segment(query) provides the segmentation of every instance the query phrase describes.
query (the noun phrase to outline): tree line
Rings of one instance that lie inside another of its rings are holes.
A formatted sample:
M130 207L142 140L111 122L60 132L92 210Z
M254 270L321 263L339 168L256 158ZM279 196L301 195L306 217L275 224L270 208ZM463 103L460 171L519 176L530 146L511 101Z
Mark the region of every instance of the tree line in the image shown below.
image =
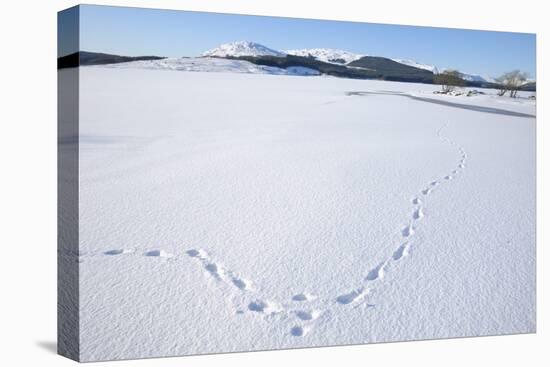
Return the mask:
M508 93L511 98L517 97L517 93L521 86L525 84L527 80L528 74L519 70L512 70L514 71L506 72L494 80L499 89L498 95L502 96ZM434 75L434 82L436 84L441 85L442 89L442 93L449 93L458 87L465 86L466 83L461 74L458 70L446 70L441 73Z

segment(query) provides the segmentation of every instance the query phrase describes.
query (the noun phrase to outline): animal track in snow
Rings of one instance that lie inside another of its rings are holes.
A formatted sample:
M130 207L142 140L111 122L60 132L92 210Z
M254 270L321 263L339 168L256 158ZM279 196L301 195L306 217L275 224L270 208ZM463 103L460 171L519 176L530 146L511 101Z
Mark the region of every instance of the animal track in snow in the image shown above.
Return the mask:
M266 314L271 314L282 311L281 310L281 308L277 305L273 303L268 302L261 300L256 300L249 303L248 308L251 311Z
M221 264L216 263L211 260L207 252L201 249L193 249L186 251L187 255L201 262L205 270L209 274L217 280L223 281L241 290L252 290L252 283L240 277L233 272L224 268Z
M385 261L370 271L367 275L366 280L371 281L373 281L377 279L381 279L383 278L385 274L385 270L388 265L388 261Z
M146 251L144 255L148 257L156 257L169 258L173 257L173 255L163 250L156 249L152 250Z
M290 333L293 336L299 337L305 335L307 332L309 330L300 326L295 326L291 328Z
M415 220L419 220L423 218L424 216L423 208L419 207L421 208L416 209L413 214L413 219Z
M395 261L400 260L400 259L409 255L410 243L406 243L402 245L393 253L392 257Z
M225 271L224 270L223 268L218 267L218 265L214 263L209 263L205 265L205 267L206 271L215 278L221 280L221 272Z
M236 287L241 290L252 290L252 285L249 281L239 277L232 272L230 271L226 271L227 275L231 281L232 284Z
M409 237L413 235L415 231L414 232L414 228L411 223L410 225L406 226L408 227L403 228L401 232L403 237Z
M394 264L409 256L412 244L410 240L415 231L420 219L425 218L424 201L429 201L428 195L435 191L439 192L439 186L445 186L444 181L450 181L465 167L467 154L461 146L449 138L441 136L441 132L446 124L438 130L437 135L442 141L458 149L461 155L461 159L455 169L448 172L452 172L439 180L431 181L425 188L420 191L420 196L411 197L410 201L413 205L412 219L408 226L404 227L401 232L403 242L395 250L390 257L368 272L361 286L350 291L339 295L331 303L319 308L313 308L307 303L317 298L307 293L299 293L291 296L291 301L297 303L288 303L283 305L260 298L250 300L246 307L252 313L267 316L277 313L282 313L287 317L292 315L308 327L296 324L290 328L290 336L300 337L306 334L315 323L319 322L318 318L333 305L338 308L338 305L365 305L370 308L375 305L361 302L371 291L370 286L376 287L383 279L387 271L391 271ZM208 273L217 279L222 281L240 291L252 291L249 295L255 294L251 287L251 283L239 277L231 271L226 269L218 263L214 262L204 250L198 249L187 250L188 256L200 262ZM237 314L245 313L244 309L237 308ZM301 308L293 308L299 304Z
M300 310L295 312L296 316L301 320L306 321L314 320L318 318L320 316L321 312L318 310L308 311L304 310Z
M292 299L294 301L300 302L307 301L315 299L315 296L312 295L307 293L301 293L293 296Z
M105 251L104 254L107 255L113 256L114 255L129 254L135 252L131 249L112 249L114 250Z
M245 290L250 288L248 283L244 280L237 277L233 277L232 280L233 283L237 288Z
M347 305L348 304L357 302L362 299L370 292L369 290L362 287L345 294L338 296L336 299L337 302L343 305Z

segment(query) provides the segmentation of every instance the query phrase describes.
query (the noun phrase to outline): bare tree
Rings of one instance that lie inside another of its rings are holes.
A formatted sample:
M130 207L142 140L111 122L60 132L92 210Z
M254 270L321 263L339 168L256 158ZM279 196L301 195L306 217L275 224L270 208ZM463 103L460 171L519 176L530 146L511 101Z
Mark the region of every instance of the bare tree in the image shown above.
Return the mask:
M505 73L494 80L499 84L499 95L501 96L508 92L510 93L510 97L515 98L520 87L526 82L528 74L519 70L515 70Z
M439 74L435 75L434 79L434 83L442 85L442 93L448 93L452 91L457 87L465 85L465 81L461 78L461 73L456 70L446 70Z

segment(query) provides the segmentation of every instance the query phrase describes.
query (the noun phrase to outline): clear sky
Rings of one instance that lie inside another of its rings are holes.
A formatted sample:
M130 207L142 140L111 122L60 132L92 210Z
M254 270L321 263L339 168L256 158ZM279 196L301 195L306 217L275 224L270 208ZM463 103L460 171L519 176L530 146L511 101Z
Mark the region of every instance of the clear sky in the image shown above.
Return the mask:
M466 30L426 27L387 25L367 23L254 16L103 6L82 5L80 11L80 50L102 52L133 56L141 55L176 56L196 56L223 43L243 40L256 42L277 50L320 47L341 49L367 55L410 59L444 68L455 68L463 72L488 76L497 76L506 71L518 69L528 72L531 78L535 77L535 34Z

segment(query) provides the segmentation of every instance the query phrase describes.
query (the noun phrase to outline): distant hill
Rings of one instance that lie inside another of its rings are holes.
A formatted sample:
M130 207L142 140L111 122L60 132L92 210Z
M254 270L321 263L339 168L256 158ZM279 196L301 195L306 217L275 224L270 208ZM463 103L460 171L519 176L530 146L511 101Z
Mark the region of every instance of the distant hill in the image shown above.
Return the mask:
M416 61L407 59L400 59L392 58L393 61L410 66L416 67L417 68L426 70L430 71L435 74L439 74L439 69L435 65L420 63Z
M521 91L525 91L536 92L536 82L528 82L520 87L520 89Z
M258 74L285 75L302 76L320 75L317 70L303 67L293 67L283 68L254 64L246 60L217 57L180 57L178 58L167 58L160 60L145 60L123 63L108 65L113 68L160 70L200 72L214 72L235 73Z
M203 53L202 56L207 57L229 57L252 56L285 56L285 53L271 49L263 45L254 42L246 41L238 41L235 42L223 44L215 48L210 50Z
M140 56L136 57L116 55L84 51L81 51L58 58L57 67L59 69L82 66L89 65L99 65L112 64L135 61L148 60L155 60L164 59L164 57L152 56Z
M305 49L285 50L284 52L289 55L299 56L313 58L323 62L339 64L347 64L366 55L361 55L342 50L326 48L312 48L310 49Z
M408 65L383 57L365 56L348 64L348 66L362 68L370 70L374 70L378 73L382 75L382 79L386 80L403 81L413 82L432 83L434 78L434 73L431 71Z
M269 56L252 56L226 57L231 59L244 60L248 61L254 64L281 68L285 69L291 67L304 67L310 69L317 70L319 73L333 76L360 79L365 79L382 78L382 74L375 71L350 68L343 65L336 64L320 61L312 57L307 57L291 55L286 55L282 57L273 56Z
M205 52L203 56L242 60L248 61L254 64L285 69L291 67L304 67L315 70L322 74L341 77L360 79L377 79L399 81L429 83L433 82L434 73L425 67L418 67L420 63L413 66L386 58L360 55L341 50L323 48L279 51L274 50L260 44L252 42L240 41L224 44L212 50Z
M204 53L202 57L192 58L188 60L161 57L157 56L128 56L82 51L58 58L58 69L82 66L114 64L138 61L146 61L167 60L167 65L178 70L225 70L229 72L240 72L294 75L311 75L322 74L338 77L358 79L375 79L392 81L426 83L431 84L439 70L435 66L402 59L391 59L383 57L361 55L341 50L322 48L278 51L254 42L240 41L221 45ZM475 75L461 73L466 86L480 88L497 88L500 86L491 79ZM247 61L257 66L251 68L244 63L222 63L214 61L223 59ZM524 91L536 91L536 82L525 83L520 89ZM160 62L159 65L141 65L153 68L168 67Z

